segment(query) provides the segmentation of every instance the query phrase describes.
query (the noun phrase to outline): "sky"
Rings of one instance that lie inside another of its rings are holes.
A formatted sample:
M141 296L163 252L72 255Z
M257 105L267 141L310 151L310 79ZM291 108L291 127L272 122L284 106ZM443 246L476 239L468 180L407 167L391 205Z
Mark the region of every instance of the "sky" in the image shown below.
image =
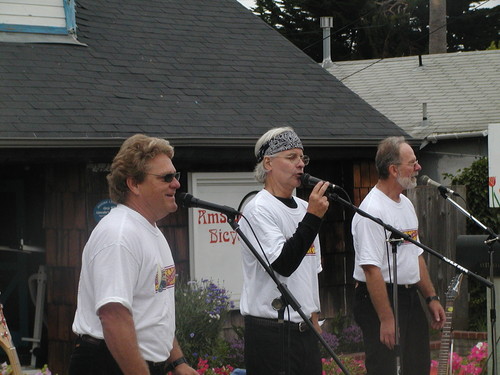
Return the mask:
M255 0L237 0L246 7L249 8L255 6ZM500 0L491 0L484 4L485 8L486 7L492 8L493 7L500 5Z
M249 8L255 6L255 0L237 0L246 7ZM500 1L500 0L497 0L499 1Z

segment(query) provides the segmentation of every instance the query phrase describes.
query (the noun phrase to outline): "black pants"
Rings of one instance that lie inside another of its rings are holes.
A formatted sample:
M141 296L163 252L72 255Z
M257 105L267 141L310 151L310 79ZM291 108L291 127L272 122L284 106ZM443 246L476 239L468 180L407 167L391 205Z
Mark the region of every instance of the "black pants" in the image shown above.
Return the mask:
M247 316L245 319L245 366L247 375L322 375L322 367L318 340L314 333L309 328L300 333L296 326L273 324L268 326L259 324L259 321Z
M398 293L400 344L400 361L403 375L420 375L429 374L430 370L429 328L427 318L423 310L416 286L409 289L399 285ZM380 322L371 301L365 284L361 284L356 289L353 310L356 322L362 328L366 356L365 363L368 375L389 375L396 374L396 353L380 342ZM388 293L392 304L392 286L388 284Z
M123 375L123 373L109 351L104 340L100 340L78 337L75 344L71 357L69 371L69 375ZM156 364L149 362L148 363L151 375L165 375L165 369L166 363Z

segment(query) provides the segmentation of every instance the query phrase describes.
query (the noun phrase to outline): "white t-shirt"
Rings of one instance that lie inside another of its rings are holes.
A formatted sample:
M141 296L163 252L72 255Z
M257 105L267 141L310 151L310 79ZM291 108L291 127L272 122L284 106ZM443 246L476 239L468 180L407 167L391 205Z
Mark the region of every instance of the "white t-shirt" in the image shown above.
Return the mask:
M365 282L366 278L361 265L374 265L380 268L385 281L392 284L393 272L393 264L392 245L385 240L391 237L391 232L386 231L382 226L369 219L356 214L352 222L352 230L355 252L355 264L353 276L356 280ZM412 202L405 196L400 194L400 202L395 202L375 186L365 198L359 208L374 217L381 219L383 223L387 224L408 235L418 242L418 221ZM405 241L397 247L397 267L398 284L416 284L420 279L418 256L424 251L411 242Z
M142 215L124 205L118 205L98 223L84 249L82 257L82 267L79 284L77 309L72 330L77 334L86 334L98 338L103 338L102 326L97 313L100 307L111 302L119 302L132 312L140 351L145 360L159 362L167 359L172 348L175 329L175 267L169 246L163 234L156 226L152 226Z
M279 257L284 244L295 232L299 223L303 218L307 209L307 202L294 196L298 208L289 208L266 190L262 189L245 207L243 213L244 217L239 220L240 229L262 257L262 250L270 265ZM279 313L271 307L272 300L281 296L275 283L242 240L242 258L244 282L240 305L242 315L249 315L266 318L277 318ZM300 265L289 278L276 273L277 278L286 285L301 307L306 316L310 316L314 312L320 312L320 306L318 280L317 274L321 271L321 259L319 238L316 236L315 240ZM303 320L297 312L290 307L290 320L285 310L285 319L294 322L299 322ZM250 227L245 218L251 223Z

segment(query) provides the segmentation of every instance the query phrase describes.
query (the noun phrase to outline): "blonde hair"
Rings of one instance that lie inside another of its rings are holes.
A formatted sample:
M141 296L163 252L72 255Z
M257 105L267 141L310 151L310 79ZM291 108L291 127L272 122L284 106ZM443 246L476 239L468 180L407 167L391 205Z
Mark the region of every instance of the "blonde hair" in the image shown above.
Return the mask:
M136 134L125 140L116 156L113 160L110 172L107 176L110 199L117 203L125 203L129 190L126 181L128 177L132 177L138 183L143 182L148 168L147 163L159 154L163 153L172 159L174 155L174 149L167 140L159 138L151 137L141 134Z

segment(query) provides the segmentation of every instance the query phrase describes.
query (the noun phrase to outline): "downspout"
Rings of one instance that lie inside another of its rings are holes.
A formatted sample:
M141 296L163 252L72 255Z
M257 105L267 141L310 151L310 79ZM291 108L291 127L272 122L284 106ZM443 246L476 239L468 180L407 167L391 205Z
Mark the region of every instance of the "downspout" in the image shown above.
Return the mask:
M420 146L420 150L427 146L430 143L437 143L438 141L452 139L463 139L467 138L488 137L488 130L483 130L481 131L472 132L450 133L438 134L430 135L426 136Z

